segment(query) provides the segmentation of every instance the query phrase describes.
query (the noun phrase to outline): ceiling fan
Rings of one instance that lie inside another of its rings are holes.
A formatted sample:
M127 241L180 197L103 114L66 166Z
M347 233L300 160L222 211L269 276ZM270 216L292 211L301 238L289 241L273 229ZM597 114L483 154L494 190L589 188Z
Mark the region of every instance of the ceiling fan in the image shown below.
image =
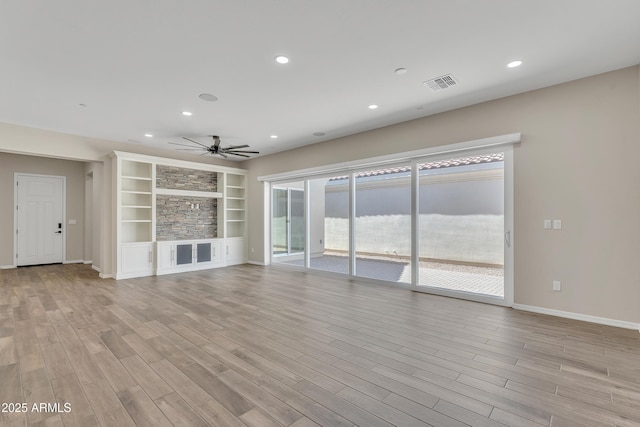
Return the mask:
M242 150L245 148L249 148L249 145L240 145L224 147L220 147L221 140L219 136L215 135L208 135L213 138L214 143L209 146L186 137L182 137L182 138L201 147L195 147L191 145L182 144L169 142L169 144L182 146L190 148L179 148L176 150L189 151L198 151L203 150L204 152L200 155L207 154L218 155L224 158L228 158L227 155L231 155L249 158L249 154L259 154L259 151L252 151Z

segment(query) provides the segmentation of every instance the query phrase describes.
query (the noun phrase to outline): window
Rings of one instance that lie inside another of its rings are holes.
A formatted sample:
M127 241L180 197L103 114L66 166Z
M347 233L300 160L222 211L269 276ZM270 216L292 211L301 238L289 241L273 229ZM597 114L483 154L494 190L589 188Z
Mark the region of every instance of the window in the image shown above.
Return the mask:
M399 163L387 158L381 161L371 158L367 168L351 164L342 168L334 165L331 173L321 171L299 172L298 177L259 178L271 182L271 262L279 264L291 265L401 285L415 290L505 305L513 305L513 239L511 233L513 221L513 151L510 144L519 141L519 133L446 147L440 153L433 149L420 157L413 153L411 158Z

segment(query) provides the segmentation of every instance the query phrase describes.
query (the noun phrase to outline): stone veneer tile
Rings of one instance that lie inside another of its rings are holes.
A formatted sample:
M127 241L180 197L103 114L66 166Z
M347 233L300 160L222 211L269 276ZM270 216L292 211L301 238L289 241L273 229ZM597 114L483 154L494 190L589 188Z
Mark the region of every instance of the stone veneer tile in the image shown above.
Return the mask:
M217 228L217 199L166 195L157 195L156 200L156 237L158 241L197 239L214 238L218 237ZM192 209L191 204L199 204L200 209Z
M189 169L172 166L160 165L156 165L156 188L169 189L216 192L217 190L217 172Z

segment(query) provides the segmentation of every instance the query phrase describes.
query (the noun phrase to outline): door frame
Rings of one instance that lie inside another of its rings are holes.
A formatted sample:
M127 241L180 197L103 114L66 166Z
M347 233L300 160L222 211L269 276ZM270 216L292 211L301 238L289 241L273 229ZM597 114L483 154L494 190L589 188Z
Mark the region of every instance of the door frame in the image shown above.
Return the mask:
M270 249L272 259L273 258L304 254L306 250L306 221L307 211L305 208L305 214L303 218L305 225L305 250L292 252L291 249L291 236L292 238L291 229L291 196L292 192L297 191L303 193L303 198L305 198L307 193L305 189L295 188L276 188L272 186L270 197L273 203L273 191L276 189L286 191L287 196L286 200L287 208L286 207L287 215L286 225L287 233L286 245L287 244L286 252L277 254L273 254L273 246L271 242ZM273 228L273 204L272 205L270 214L271 220L271 229L270 236L272 236ZM270 240L273 241L272 237Z
M14 172L14 183L13 188L14 196L13 215L14 219L13 236L13 262L12 267L17 269L18 241L17 237L18 233L18 178L21 176L25 176L45 178L53 178L62 179L62 221L63 225L62 230L62 264L66 263L66 231L67 227L66 220L66 204L67 200L66 195L66 176L48 175L23 172Z
M412 282L409 288L414 291L502 306L512 307L514 303L514 263L515 259L514 240L514 158L512 144L507 146L472 149L466 150L464 155L471 156L504 152L504 187L503 191L504 211L503 245L504 249L504 280L503 284L504 294L503 298L442 288L435 288L420 286L418 270L414 265L418 265L419 245L419 226L418 222L419 214L419 179L417 168L418 164L428 160L443 160L451 157L450 153L422 158L412 159L412 236Z

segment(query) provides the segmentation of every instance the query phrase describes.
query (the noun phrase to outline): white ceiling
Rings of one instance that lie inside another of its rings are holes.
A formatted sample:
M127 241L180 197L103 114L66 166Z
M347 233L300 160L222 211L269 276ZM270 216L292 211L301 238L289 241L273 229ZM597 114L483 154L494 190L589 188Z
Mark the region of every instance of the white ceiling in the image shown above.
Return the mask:
M640 0L272 0L120 0L98 1L74 0L19 0L0 3L0 122L9 123L122 142L135 141L168 149L184 135L209 144L206 135L219 134L223 144L248 144L262 155L330 139L640 63ZM433 92L421 82L449 73L453 74L460 84L440 92ZM197 96L207 92L220 98L217 102L204 102ZM290 57L290 64L278 65L273 58L281 53ZM507 69L506 63L518 59L523 61L521 68ZM404 76L393 73L399 66L409 70ZM183 110L194 112L190 118L180 115ZM379 104L378 110L367 109L369 104ZM323 131L324 138L311 135Z

